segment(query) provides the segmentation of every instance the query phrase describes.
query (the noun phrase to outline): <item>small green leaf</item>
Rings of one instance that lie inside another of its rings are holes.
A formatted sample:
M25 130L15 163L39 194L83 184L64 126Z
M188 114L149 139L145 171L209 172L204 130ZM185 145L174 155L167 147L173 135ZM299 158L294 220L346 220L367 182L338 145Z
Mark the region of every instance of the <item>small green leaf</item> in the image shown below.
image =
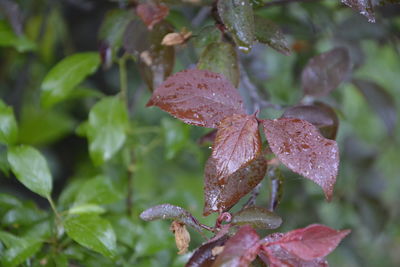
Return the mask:
M16 143L18 134L18 130L16 120L14 114L13 109L5 104L1 99L0 102L0 143L2 143L8 145L12 145Z
M282 220L279 216L272 212L271 212L264 208L260 207L248 207L238 212L233 215L232 223L236 225L244 225L248 224L255 228L266 229L274 229L278 228L281 224Z
M120 149L124 143L126 138L126 131L129 125L127 110L121 100L116 97L107 97L98 102L91 110L89 114L89 123L87 126L87 134L89 141L89 149L90 155L95 164L99 165L112 158Z
M68 211L69 214L83 214L88 213L101 214L105 212L106 210L100 206L93 204L83 204L79 205L75 205L71 208Z
M218 13L223 22L226 27L232 34L235 41L238 46L238 48L244 52L249 52L253 43L255 38L255 34L254 19L253 10L249 0L224 0L222 1L218 1Z
M230 43L217 42L216 43L212 43L207 46L202 53L199 60L198 65L197 64L198 69L209 70L218 73L222 74L237 88L239 84L239 78L240 76L237 55L235 49Z
M0 239L4 244L7 248L1 256L0 262L1 266L8 267L13 267L18 265L22 263L27 259L32 256L40 250L42 243L40 240L32 238L23 238L15 236L7 232L0 231Z
M97 52L86 52L84 53L78 53L65 58L54 67L50 71L46 76L41 86L42 94L42 104L46 107L50 107L57 103L66 99L70 96L72 89L81 82L89 75L96 71L100 63L100 58Z
M90 214L85 215L81 215L68 217L64 222L64 226L68 236L81 245L92 250L100 253L107 257L111 258L115 257L116 253L116 237L113 229L110 223L106 220L101 218L96 215Z
M117 189L112 180L108 177L102 176L97 177L89 180L83 184L76 197L75 204L97 204L95 205L109 204L118 201L122 196L121 192Z
M24 35L18 36L14 33L10 27L4 22L0 20L0 47L13 47L19 52L26 52L31 51L36 49L36 44L25 36Z
M52 189L52 177L45 158L41 154L39 151L32 147L21 145L23 146L14 147L10 148L8 152L8 160L11 166L13 172L19 181L32 191L46 198L50 196Z

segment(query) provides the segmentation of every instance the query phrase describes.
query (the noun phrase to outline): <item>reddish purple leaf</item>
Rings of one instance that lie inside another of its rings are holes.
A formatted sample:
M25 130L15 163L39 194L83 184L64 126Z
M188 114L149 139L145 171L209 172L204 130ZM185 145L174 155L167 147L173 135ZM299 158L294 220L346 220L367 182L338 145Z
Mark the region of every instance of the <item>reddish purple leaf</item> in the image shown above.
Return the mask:
M254 229L250 225L246 225L241 227L235 235L227 241L221 254L217 258L212 267L226 266L235 267L239 267L248 266L256 257L259 251L260 246L259 243L260 238Z
M322 135L326 138L335 140L339 122L336 112L329 106L323 103L316 103L312 105L305 105L295 106L287 109L282 116L282 118L296 118L308 121L318 128Z
M190 69L182 71L171 76L155 90L152 97L146 106L157 106L167 112L186 123L211 128L216 128L222 119L233 114L245 114L241 97L238 92L229 81L226 80L222 75L205 70Z
M216 174L219 180L224 180L249 162L254 160L261 152L261 140L258 126L258 122L255 115L248 115L236 114L225 118L220 122L213 147L212 156L216 165L217 170Z
M279 240L280 245L289 252L293 254L302 259L307 261L326 256L333 251L344 237L348 235L352 231L348 230L343 230L339 231L322 225L314 224L301 229L294 230L285 234L282 239Z
M213 255L212 251L215 247L224 245L228 239L228 235L225 235L220 238L214 241L208 242L199 247L193 254L188 262L185 266L186 267L210 267L216 259L215 255Z
M150 30L152 29L154 25L155 25L161 21L167 16L169 12L169 8L166 5L162 4L146 3L142 3L144 4L139 4L136 8L136 12L137 14L147 26Z
M336 48L334 49L316 56L311 59L303 70L301 78L302 87L304 94L316 97L324 96L328 94L333 90L338 87L340 83L344 80L350 71L351 63L349 55L345 48Z
M241 168L236 172L222 181L218 178L217 171L214 158L210 157L206 164L205 171L205 179L204 177L205 187L204 191L205 199L204 215L206 216L213 212L223 211L229 209L241 199L245 195L250 192L253 188L259 184L264 177L267 167L266 161L263 155L260 156Z
M338 171L339 161L339 156L338 147L335 141L322 137L317 128L305 120L286 118L272 120L264 120L263 123L264 132L270 147L273 152L283 164L293 171L313 181L323 188L327 201L332 199L333 189Z
M341 0L341 2L350 7L354 10L359 12L360 14L365 16L366 18L367 16L368 21L374 23L375 21L375 17L372 2L371 0Z
M305 261L288 252L279 245L272 245L267 248L263 251L262 251L257 255L270 267L329 267L328 263L325 258L319 258L309 261Z

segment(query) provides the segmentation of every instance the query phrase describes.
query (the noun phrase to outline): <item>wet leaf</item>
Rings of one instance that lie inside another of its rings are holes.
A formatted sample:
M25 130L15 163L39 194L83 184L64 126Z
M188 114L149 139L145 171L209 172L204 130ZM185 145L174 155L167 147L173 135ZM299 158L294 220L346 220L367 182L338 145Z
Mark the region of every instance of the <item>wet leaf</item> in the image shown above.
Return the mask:
M219 74L204 70L191 69L179 72L170 77L155 90L147 106L157 106L170 114L186 123L211 128L216 128L221 120L227 116L234 114L244 114L242 100L238 92L224 77Z
M136 8L136 12L137 14L142 20L150 30L158 23L164 19L168 14L169 12L169 7L164 4L160 3L141 3L143 4L139 4Z
M16 143L18 135L18 128L14 113L12 108L7 105L0 99L0 143L2 143L8 145L12 145Z
M365 16L368 20L368 21L373 23L375 22L375 18L373 6L371 0L341 0L341 2L350 7L354 10L359 12L360 14Z
M89 140L89 149L90 155L95 164L99 165L112 158L124 144L126 137L126 132L129 125L127 110L121 100L117 97L105 97L93 106L89 113L89 117L86 134Z
M225 180L221 181L217 173L217 169L214 158L210 157L205 166L205 176L204 180L205 186L204 192L205 196L205 204L203 213L206 216L213 212L223 211L229 209L261 182L264 177L267 167L266 161L263 155L261 155L254 160L250 162L228 177Z
M212 267L217 267L221 266L228 267L237 267L248 266L256 257L259 250L259 244L258 242L260 239L258 235L254 229L250 225L245 225L239 229L237 233L227 241L221 254L217 258Z
M302 86L305 95L317 97L325 96L340 85L341 82L345 80L351 69L351 63L349 55L345 48L336 48L329 51L313 57L307 64L303 70L301 78Z
M312 105L301 105L292 107L287 109L282 116L282 118L296 118L308 121L309 122L318 128L322 135L326 138L334 140L336 137L339 121L336 113L331 107L326 104L319 102Z
M243 225L248 224L255 228L266 229L274 229L278 228L281 224L282 220L279 216L272 212L271 212L264 208L260 207L248 207L234 214L233 213L232 223L236 225Z
M393 135L396 127L397 117L397 112L394 97L387 92L384 88L374 82L360 79L356 79L352 81L355 86L359 89L371 107L377 114L381 118L385 125L389 134Z
M29 189L34 192L46 198L50 197L52 189L52 177L45 158L42 155L39 151L32 147L28 146L20 145L22 146L13 147L9 148L8 153L8 160L11 166L12 171L15 175L17 179Z
M281 162L291 170L313 181L323 188L327 201L331 200L338 170L339 162L339 155L337 143L333 140L325 139L312 124L306 121L298 119L281 118L281 119L263 121L264 132L271 149Z
M253 10L249 0L226 0L222 1L218 1L217 7L219 16L227 29L232 34L234 39L240 50L245 52L249 52L253 43L255 38L255 34L254 19Z
M200 231L203 229L199 226L199 222L195 219L191 213L180 207L169 204L162 204L150 208L144 211L140 215L141 220L150 221L162 219L167 219L178 220L185 224L194 228Z
M277 241L273 242L274 245L278 244L288 252L305 261L310 261L319 258L325 257L335 249L342 239L350 233L350 230L342 230L340 231L332 229L323 225L314 224L304 228L291 231L285 234Z
M255 30L255 37L258 42L266 44L277 51L285 55L290 55L291 53L290 49L284 36L282 32L278 26L273 22L263 17L259 16L254 16Z
M98 53L90 52L86 52L84 53L77 53L65 58L52 68L45 77L41 85L41 89L42 93L41 98L42 103L45 107L49 107L68 98L74 87L80 83L89 75L95 72L100 64L100 58Z
M110 223L106 220L101 218L94 214L87 214L83 215L69 216L64 222L64 226L68 236L81 245L87 248L100 253L107 257L112 258L116 255L116 239L114 231Z
M198 69L207 70L221 74L228 80L236 87L238 87L240 74L239 71L238 60L235 48L231 44L223 42L210 43L206 48L205 48L200 56L197 66Z
M190 235L186 228L185 224L182 223L178 221L173 221L170 227L170 230L174 233L176 245L178 249L179 250L177 254L182 255L180 254L185 254L188 250L189 245L190 241Z
M224 236L214 241L208 242L202 245L195 251L190 259L185 266L186 267L209 267L212 265L216 258L212 251L216 247L221 247L225 244L228 239L227 235Z

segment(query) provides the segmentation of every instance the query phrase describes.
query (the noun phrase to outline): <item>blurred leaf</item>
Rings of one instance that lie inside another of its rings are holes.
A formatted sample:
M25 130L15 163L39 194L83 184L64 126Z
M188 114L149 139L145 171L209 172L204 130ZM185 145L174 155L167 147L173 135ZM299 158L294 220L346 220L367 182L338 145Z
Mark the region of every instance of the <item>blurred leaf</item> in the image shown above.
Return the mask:
M238 87L240 75L239 71L238 60L235 48L231 44L223 42L216 42L210 44L205 48L200 56L197 68L203 70L208 70L213 72L222 74L228 80L236 87Z
M108 11L100 27L99 34L99 39L107 42L107 43L112 49L116 49L120 47L122 43L123 34L129 22L133 19L133 15L130 10L116 9Z
M340 83L346 79L351 69L351 63L349 55L345 48L336 48L329 51L313 57L307 64L303 70L301 77L302 88L305 95L317 97L325 96L340 85Z
M3 148L0 148L0 171L8 178L10 175L10 165L7 159L7 150L4 146Z
M100 214L104 213L106 211L103 207L93 204L76 204L68 210L68 213L71 214L85 214L87 213Z
M274 229L278 228L281 224L282 220L279 216L272 212L271 212L264 208L260 207L248 207L238 212L233 214L232 224L239 225L244 225L248 224L255 228L266 229Z
M22 202L14 196L9 194L1 193L0 194L0 212L8 210L15 207L19 207L22 206Z
M90 111L87 129L87 134L89 141L89 149L90 155L95 164L98 165L102 164L110 159L118 152L125 142L127 129L129 126L128 116L127 111L122 101L117 97L106 97L95 104Z
M167 118L163 118L161 122L164 136L164 141L166 152L166 158L169 160L173 159L176 155L178 153L186 148L187 148L187 144L189 140L189 130L188 126L178 121Z
M247 266L256 258L258 251L258 243L260 238L255 230L249 225L245 225L238 230L238 232L225 243L224 248L221 254L217 258L211 267L217 267L224 266L237 267Z
M244 114L241 97L238 92L224 77L219 74L204 70L191 69L179 72L170 77L159 87L155 90L147 106L157 106L186 123L211 128L216 128L218 123L225 117L234 114Z
M67 99L70 95L74 87L80 83L89 75L96 71L100 63L100 58L97 52L86 52L84 53L77 53L65 58L62 60L48 72L41 85L42 95L42 104L46 107L50 107L57 103Z
M123 192L119 191L114 182L110 177L103 176L101 175L94 178L88 180L82 185L77 194L74 205L85 204L91 204L100 205L113 203L119 200L123 197Z
M0 262L4 267L13 267L23 263L27 259L31 257L39 251L41 247L42 243L41 241L33 238L28 239L15 236L7 232L0 231L0 240L4 243L7 248L2 255Z
M202 230L197 219L193 217L193 215L184 209L180 207L169 204L163 204L154 206L144 211L140 214L140 218L146 221L150 221L162 219L168 219L177 220L200 231Z
M171 245L174 242L173 235L168 229L168 225L159 221L147 224L144 229L136 243L135 251L137 257L142 256L140 257L147 256L153 257L156 253L171 247Z
M12 108L8 106L0 99L0 143L2 143L8 145L12 145L16 143L18 134L18 128L14 113Z
M20 143L32 145L42 145L52 143L62 138L67 134L72 132L75 122L68 114L58 111L54 110L50 112L30 106L25 106L22 111L21 120L19 126L19 133L18 140Z
M23 18L20 7L18 4L13 1L9 0L4 0L0 2L0 13L3 13L7 18L12 27L15 34L20 35L22 34L23 28Z
M225 244L228 239L227 235L220 237L219 239L210 241L203 244L198 248L196 250L193 254L190 259L185 266L186 267L210 267L213 263L214 262L216 257L212 254L213 249L217 247L221 247Z
M318 128L322 135L326 138L334 140L335 139L339 123L339 120L335 111L329 106L321 102L318 102L312 105L304 105L294 106L286 109L281 118L297 118L302 120L306 120Z
M290 49L285 38L285 37L280 29L276 24L269 20L263 17L259 16L254 16L255 30L255 37L258 42L266 44L277 51L285 55L290 55L291 53Z
M199 48L203 49L209 45L213 43L220 43L221 41L221 32L218 28L213 25L202 27L200 31L195 34L193 39L194 41L194 45Z
M116 239L114 231L110 223L106 220L101 218L96 215L92 214L84 215L71 216L67 218L64 222L64 226L68 236L81 245L92 250L100 253L109 258L114 258L116 254Z
M255 37L255 31L253 10L249 0L226 0L222 1L218 1L217 5L218 9L218 13L221 19L225 26L232 35L239 49L245 52L249 52L254 41Z
M298 119L292 119L282 118L273 120L264 120L263 123L264 132L272 151L278 158L281 162L291 170L317 183L324 191L327 200L330 201L333 194L333 189L338 171L339 159L338 147L336 142L322 137L315 126L306 121Z
M350 7L354 10L359 12L360 14L365 16L366 18L367 16L368 21L373 23L375 22L375 18L373 6L371 0L341 0L341 2Z
M49 198L52 190L52 177L45 158L41 154L39 151L32 147L28 146L21 145L16 147L11 147L8 152L8 160L11 166L11 168L17 179L22 183L29 189L34 192L46 198Z
M393 135L396 127L397 117L397 112L395 102L393 96L388 93L384 88L374 82L360 79L354 79L353 83L361 92L371 107L377 114L384 123L387 129L389 135Z
M141 228L140 224L136 223L129 217L125 215L121 214L116 214L108 217L113 227L117 237L117 241L124 244L133 249L135 248L137 239L139 234L139 233L143 233L142 226Z
M250 192L253 188L259 184L264 177L267 167L266 161L263 155L262 155L241 168L223 181L221 182L217 173L217 170L214 158L210 157L205 166L204 182L205 186L204 193L205 204L203 214L206 216L213 212L217 212L221 210L227 210L235 204L245 195Z
M32 51L36 49L36 45L33 41L29 40L26 36L22 35L21 36L17 36L12 30L4 21L0 21L0 47L13 47L19 52L27 52Z
M150 30L158 23L164 19L168 14L169 12L169 7L162 3L155 3L149 2L151 3L145 3L139 4L136 8L136 12L137 14L142 20Z
M217 134L215 139L211 156L215 165L216 169L215 177L219 183L227 183L227 179L233 174L257 158L261 152L261 139L258 127L258 122L255 115L232 115L223 119L218 126Z
M31 225L40 220L44 219L47 215L46 213L42 211L37 209L34 205L24 205L26 206L14 207L12 208L6 212L2 218L1 223L3 225L8 226L12 226L17 227L25 225Z

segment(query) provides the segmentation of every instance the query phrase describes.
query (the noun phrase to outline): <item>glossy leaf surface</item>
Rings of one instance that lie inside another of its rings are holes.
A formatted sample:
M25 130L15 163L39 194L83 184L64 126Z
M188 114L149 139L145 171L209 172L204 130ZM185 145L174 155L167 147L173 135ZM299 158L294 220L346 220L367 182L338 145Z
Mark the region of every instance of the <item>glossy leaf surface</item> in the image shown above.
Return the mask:
M260 239L257 233L253 228L248 225L244 225L246 226L241 227L237 233L227 241L221 254L217 258L212 267L218 267L222 266L227 267L238 267L247 266L256 258L258 251L259 247L258 242Z
M282 220L279 216L272 212L271 212L264 208L260 207L248 207L234 214L233 213L232 224L239 225L246 225L246 224L250 225L254 228L265 229L274 229L278 228L281 224Z
M329 51L313 57L307 64L303 70L301 77L301 81L304 94L316 97L320 97L326 95L339 86L341 82L345 80L350 71L351 65L349 54L345 48L336 48Z
M52 177L45 158L42 155L39 151L32 147L28 146L19 146L15 147L11 147L8 152L8 160L11 166L12 171L15 175L19 181L32 191L46 198L50 196L52 189Z
M200 246L193 254L190 259L185 266L186 267L211 267L216 258L212 251L216 247L221 247L225 244L228 239L227 235L224 236L214 241L208 242Z
M238 92L224 77L219 74L204 70L191 69L182 71L171 76L154 91L152 97L146 106L157 106L170 114L186 123L211 128L216 128L222 119L233 114L244 114L242 100Z
M309 267L329 267L327 260L324 258L318 258L310 261L306 261L288 252L279 245L273 245L268 247L268 252L261 251L258 256L270 267L294 266Z
M284 36L281 30L276 24L269 20L263 17L259 16L254 16L255 30L255 37L258 42L266 44L277 51L285 55L290 55L291 53L290 49Z
M65 58L56 65L49 71L41 85L42 94L41 99L42 103L45 107L49 107L63 100L67 99L74 87L80 83L89 75L95 72L100 64L100 58L98 53L90 52L83 53L77 53L71 56Z
M198 69L207 70L217 73L220 73L236 87L238 87L240 75L239 71L238 60L235 48L231 44L223 42L216 42L208 45L204 50L200 56L197 66Z
M242 51L246 52L250 51L253 43L255 34L254 19L253 10L249 0L225 0L217 2L218 13L221 19L225 26L232 35L235 41L238 46Z
M224 118L219 125L216 137L214 142L212 154L217 170L217 178L223 182L231 175L247 164L255 159L261 152L261 140L258 128L258 121L254 115L240 115L237 114Z
M18 134L18 130L17 123L15 118L14 113L12 108L8 106L0 99L0 143L1 143L9 145L15 144L17 140Z
M107 257L112 258L116 255L116 239L114 231L111 225L108 221L97 216L93 214L88 214L86 215L81 215L71 216L67 218L64 222L64 226L68 236L81 245L92 250L100 253Z
M374 82L360 79L354 79L353 82L355 86L359 89L371 107L377 114L381 118L385 125L389 134L393 134L396 127L397 117L397 112L395 102L393 97L382 87Z
M238 202L243 196L250 192L253 188L259 184L264 177L267 167L266 161L263 155L261 155L254 160L250 162L222 181L219 178L215 161L212 157L209 158L205 167L205 175L204 179L205 187L204 191L205 197L204 215L208 215L213 212L223 211L228 209Z
M337 143L333 140L325 139L312 124L306 121L298 119L281 118L273 120L263 120L264 132L271 149L281 162L291 170L317 183L324 191L327 200L331 200L338 170L339 162L339 155Z
M370 22L375 22L375 17L372 2L371 0L341 0L341 2L350 7L354 10L359 12L360 14L365 16L368 20Z
M136 8L136 12L138 16L139 16L149 29L152 29L154 25L155 25L165 18L168 14L169 13L169 9L166 5L162 4L148 3L141 3L143 4L139 4Z
M150 208L144 211L140 215L141 220L150 221L162 219L167 219L178 220L189 226L190 226L198 230L201 230L199 223L189 212L184 209L180 207L169 204L162 204Z
M124 143L126 138L126 132L129 124L127 111L124 105L120 99L116 97L108 97L104 98L94 105L90 111L86 134L87 134L89 141L89 149L90 155L95 164L99 165L112 158L117 153Z
M309 122L318 128L322 135L326 138L334 140L335 139L339 123L339 120L335 111L329 106L323 103L316 103L312 105L305 105L295 106L287 109L282 116L284 118L296 118L308 121Z

